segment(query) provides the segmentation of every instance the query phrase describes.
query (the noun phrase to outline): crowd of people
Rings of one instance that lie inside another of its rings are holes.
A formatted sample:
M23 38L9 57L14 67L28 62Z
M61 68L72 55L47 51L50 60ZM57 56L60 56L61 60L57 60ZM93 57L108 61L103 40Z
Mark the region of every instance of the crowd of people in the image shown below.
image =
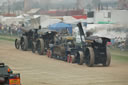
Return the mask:
M116 37L110 40L112 41L109 43L108 42L108 46L112 47L113 48L118 48L122 51L126 50L127 48L128 50L128 41L127 43L128 37L126 35L126 38L122 38L118 37L119 38Z
M21 29L21 25L13 25L15 24L8 25L4 24L6 25L4 25L0 23L0 34L4 34L13 35L18 35L22 33Z

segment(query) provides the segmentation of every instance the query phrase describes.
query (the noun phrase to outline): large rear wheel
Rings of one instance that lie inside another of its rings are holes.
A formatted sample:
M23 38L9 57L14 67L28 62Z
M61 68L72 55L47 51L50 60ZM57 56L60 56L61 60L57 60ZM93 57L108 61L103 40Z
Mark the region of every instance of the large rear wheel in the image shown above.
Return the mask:
M36 42L33 42L32 45L32 52L35 53L36 51Z
M102 66L109 66L111 62L111 55L109 49L107 47L106 52L106 62L102 64L104 65Z
M43 55L44 53L44 40L43 39L39 39L37 43L37 48L38 54Z
M21 49L25 51L27 51L28 47L28 40L26 36L23 36L21 39Z
M86 54L85 61L86 65L90 67L92 67L95 63L95 58L94 51L92 47L88 47L85 54Z

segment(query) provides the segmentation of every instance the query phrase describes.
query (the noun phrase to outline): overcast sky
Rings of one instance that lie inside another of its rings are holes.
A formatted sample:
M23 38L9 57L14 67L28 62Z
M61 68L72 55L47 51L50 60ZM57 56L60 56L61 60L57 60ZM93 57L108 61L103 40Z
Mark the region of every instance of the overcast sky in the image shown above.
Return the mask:
M70 1L76 1L74 0L52 0L55 1L67 1L65 2ZM110 1L119 1L117 0L100 0L103 1L107 1L105 2ZM4 1L8 1L6 0L0 0L0 3ZM15 0L18 1L24 1L22 0ZM16 1L14 0L9 0L12 1ZM38 0L34 0L36 1Z

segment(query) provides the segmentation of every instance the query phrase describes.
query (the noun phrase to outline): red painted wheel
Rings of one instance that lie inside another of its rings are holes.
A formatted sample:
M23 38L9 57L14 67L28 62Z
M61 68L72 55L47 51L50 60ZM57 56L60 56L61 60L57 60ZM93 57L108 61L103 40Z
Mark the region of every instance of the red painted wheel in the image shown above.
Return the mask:
M49 58L49 50L47 50L47 55Z
M72 63L72 57L70 55L70 63Z
M72 55L70 57L70 63L75 63L75 57L76 56Z
M52 58L52 52L53 51L49 50L49 58Z
M50 59L52 56L52 51L51 50L47 50L47 55Z
M67 58L67 62L70 62L70 55L68 53Z

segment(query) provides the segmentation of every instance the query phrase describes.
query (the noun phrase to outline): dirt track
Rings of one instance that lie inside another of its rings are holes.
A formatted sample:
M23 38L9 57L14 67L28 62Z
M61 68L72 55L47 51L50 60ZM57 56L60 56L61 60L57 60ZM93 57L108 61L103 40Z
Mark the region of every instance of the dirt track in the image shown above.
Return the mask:
M13 42L4 41L0 40L0 62L3 62L9 65L15 72L20 73L21 73L21 79L22 85L128 85L128 62L127 64L123 63L121 63L118 61L112 60L111 66L109 67L88 67L85 65L80 66L80 65L75 64L71 64L61 61L53 59L48 58L45 56L41 56L37 54L34 54L30 51L23 51L15 49Z

